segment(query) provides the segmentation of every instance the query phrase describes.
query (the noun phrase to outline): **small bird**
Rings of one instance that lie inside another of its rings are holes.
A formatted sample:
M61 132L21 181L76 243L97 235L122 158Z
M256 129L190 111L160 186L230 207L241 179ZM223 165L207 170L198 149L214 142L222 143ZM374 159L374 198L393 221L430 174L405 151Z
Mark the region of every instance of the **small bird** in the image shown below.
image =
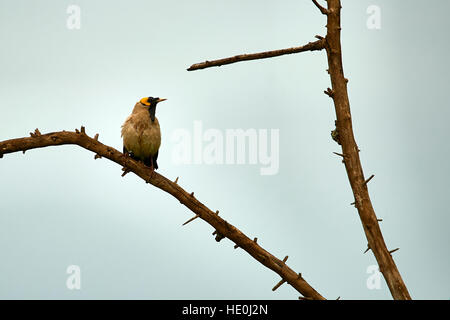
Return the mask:
M122 126L121 136L123 137L123 153L136 160L141 161L146 165L150 167L152 171L158 169L157 161L159 148L161 143L161 134L158 119L155 117L156 107L158 103L168 99L150 97L146 97L137 102L130 116L126 120Z

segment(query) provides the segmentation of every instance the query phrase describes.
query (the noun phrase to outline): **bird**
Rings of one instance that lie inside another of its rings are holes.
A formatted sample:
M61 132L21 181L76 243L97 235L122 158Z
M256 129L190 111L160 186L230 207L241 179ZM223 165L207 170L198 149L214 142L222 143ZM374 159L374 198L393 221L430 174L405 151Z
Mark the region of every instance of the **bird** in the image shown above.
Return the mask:
M157 159L159 150L161 143L161 134L159 122L155 115L157 104L168 99L156 97L156 98L150 96L140 99L135 105L131 113L127 118L122 126L121 135L123 139L123 151L124 155L128 156L135 160L141 161L153 171L158 169Z

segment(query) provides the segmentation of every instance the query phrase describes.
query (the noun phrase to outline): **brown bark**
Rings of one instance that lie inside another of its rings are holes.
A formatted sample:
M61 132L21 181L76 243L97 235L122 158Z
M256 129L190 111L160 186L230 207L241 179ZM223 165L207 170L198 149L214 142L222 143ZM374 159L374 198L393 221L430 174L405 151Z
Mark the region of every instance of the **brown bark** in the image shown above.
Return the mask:
M28 137L2 141L0 143L0 159L5 154L33 149L45 147L71 144L79 146L95 153L95 159L104 157L123 166L126 172L133 172L145 181L166 192L172 195L199 217L215 228L217 234L216 241L226 237L235 243L237 247L241 248L262 264L276 273L305 297L311 299L324 299L318 292L307 283L301 275L295 272L285 264L287 257L282 261L274 256L259 245L256 238L253 240L248 237L238 229L220 217L218 211L213 212L202 203L196 199L193 193L189 193L178 185L178 178L173 182L161 175L155 172L152 173L150 169L140 162L134 160L115 149L109 146L103 144L98 141L98 134L93 138L86 135L84 127L74 132L68 132L66 131L42 134L37 130Z
M349 101L347 90L347 84L348 80L344 77L340 36L341 27L340 22L340 15L341 5L340 0L328 0L327 19L326 49L332 88L329 94L334 102L337 120L336 125L342 150L343 158L348 177L355 199L355 205L357 209L368 241L368 245L374 254L378 263L380 271L383 275L394 299L411 299L405 284L386 245L373 208L369 194L367 184L373 176L366 180L364 176L359 156L359 150L355 140L353 132Z

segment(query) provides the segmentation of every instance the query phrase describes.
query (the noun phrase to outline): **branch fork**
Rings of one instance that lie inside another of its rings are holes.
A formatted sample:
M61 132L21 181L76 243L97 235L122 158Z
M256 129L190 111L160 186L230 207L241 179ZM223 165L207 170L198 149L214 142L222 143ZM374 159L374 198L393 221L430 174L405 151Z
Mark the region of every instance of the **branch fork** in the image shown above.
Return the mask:
M312 0L312 1L315 5L320 11L323 15L328 15L329 13L329 11L325 8L319 4L317 0Z

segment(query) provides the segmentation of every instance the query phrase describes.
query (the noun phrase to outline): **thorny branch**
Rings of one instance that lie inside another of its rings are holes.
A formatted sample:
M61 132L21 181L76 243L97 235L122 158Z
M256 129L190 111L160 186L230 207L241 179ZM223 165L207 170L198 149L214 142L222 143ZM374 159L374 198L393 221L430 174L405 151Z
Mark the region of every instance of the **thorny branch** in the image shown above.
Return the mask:
M347 87L348 80L344 77L342 61L342 54L340 36L341 29L340 18L341 4L340 0L327 0L327 8L322 7L316 0L311 0L314 4L327 18L327 33L325 38L318 36L319 41L307 44L299 52L316 50L326 49L329 69L327 70L330 76L332 87L324 91L334 102L337 119L333 137L342 148L342 153L334 153L342 157L355 200L352 204L357 208L368 243L368 250L372 250L378 263L380 271L383 275L394 299L411 299L410 295L391 254L399 249L388 250L378 222L382 220L377 218L371 202L367 185L375 175L372 175L366 180L363 171L359 156L359 150L354 137ZM194 70L247 60L266 58L279 55L269 55L273 50L265 53L242 55L192 65L188 70Z
M206 61L201 63L197 63L190 66L187 70L190 71L202 69L230 64L243 61L262 59L270 58L283 55L303 52L308 51L312 51L321 50L325 48L325 41L323 38L314 42L310 42L306 45L284 49L263 52L248 54L243 54L217 60L210 61Z
M328 10L320 5L316 0L312 0L313 2L316 6L321 12L322 14L326 15L328 14Z
M98 141L98 133L93 139L87 135L84 126L74 132L64 131L42 134L36 129L34 133L30 133L31 137L19 138L0 142L0 159L5 154L39 148L71 144L79 146L95 153L95 158L106 158L123 166L125 171L132 172L148 183L172 195L199 217L215 228L216 240L219 241L225 237L228 238L262 264L280 275L283 281L288 283L306 298L323 300L324 298L304 280L301 274L295 272L285 264L287 258L280 260L260 246L257 242L257 238L251 239L235 227L220 217L218 211L214 212L196 199L193 192L189 193L178 185L178 178L173 182L161 175L152 171L142 163L134 160L115 149Z
M327 19L327 33L326 38L327 44L326 49L330 75L332 86L332 97L335 107L336 115L337 119L336 124L336 129L339 135L339 140L342 150L343 158L348 177L355 199L355 205L358 211L368 243L368 245L374 254L379 266L380 271L383 275L394 299L411 299L410 295L391 254L395 251L389 251L386 245L374 210L370 198L367 184L373 177L373 175L366 179L365 178L359 156L359 150L354 137L347 87L348 80L344 77L342 61L342 53L340 37L341 28L340 19L341 4L340 0L328 0Z
M382 220L376 217L369 195L367 185L374 175L365 180L359 156L359 150L354 138L347 88L347 80L344 76L343 71L340 38L340 15L341 5L340 0L327 0L328 8L323 7L315 0L311 0L323 14L327 16L327 34L325 38L316 36L319 40L300 47L248 54L194 64L186 70L190 71L250 60L269 58L287 54L326 49L332 88L328 88L325 92L334 102L336 113L336 132L339 136L339 143L342 148L342 153L334 153L342 157L342 161L345 165L348 177L355 199L353 203L357 209L368 241L367 249L373 252L394 299L411 299L409 293L393 260L392 255L398 248L389 251L386 246L378 222ZM261 263L279 274L283 279L272 289L275 290L286 281L304 295L304 299L324 299L301 276L285 265L286 258L281 261L266 251L257 244L256 239L252 241L239 230L218 216L218 212L214 213L183 189L177 185L178 178L173 182L158 174L150 175L145 166L123 155L114 149L97 142L98 135L93 139L86 136L83 129L81 133L63 132L42 135L37 131L32 137L5 141L0 143L0 158L7 153L54 145L69 144L76 144L96 153L95 159L103 156L124 166L126 170L132 171L146 181L171 194L197 215L187 222L199 217L214 227L217 240L227 237L236 243L235 248L241 247Z

